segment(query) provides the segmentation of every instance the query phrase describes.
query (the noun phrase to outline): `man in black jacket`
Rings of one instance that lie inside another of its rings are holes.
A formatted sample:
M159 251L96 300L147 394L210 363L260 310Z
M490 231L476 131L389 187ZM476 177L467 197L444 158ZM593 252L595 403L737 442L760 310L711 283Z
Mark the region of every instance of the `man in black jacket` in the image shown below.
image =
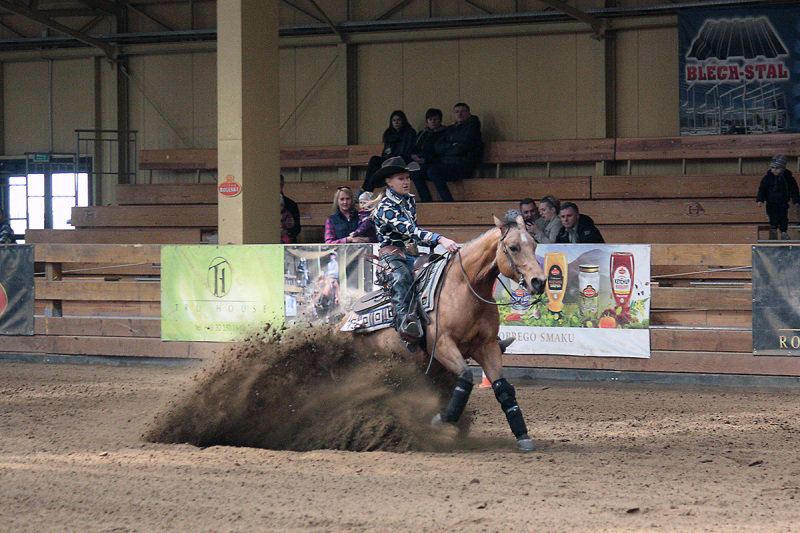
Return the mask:
M427 177L435 186L443 202L452 202L453 198L447 185L447 181L454 181L470 177L481 160L483 155L483 141L481 135L481 123L477 116L471 115L469 106L464 103L457 103L453 110L455 123L446 128L445 132L436 143L434 150L437 161L428 168ZM415 181L419 195L420 201L431 201L431 195L424 180L419 179Z
M605 242L599 230L595 225L593 220L588 215L580 214L577 205L572 202L566 202L561 205L559 212L559 217L562 223L562 227L556 238L556 243L603 243Z
M789 237L787 232L788 226L788 209L790 200L796 204L800 204L800 195L798 191L798 186L791 172L786 168L787 158L782 155L776 155L771 159L770 167L765 176L761 180L756 199L759 206L763 206L766 201L766 210L771 228L773 232L780 231L778 237L788 241Z

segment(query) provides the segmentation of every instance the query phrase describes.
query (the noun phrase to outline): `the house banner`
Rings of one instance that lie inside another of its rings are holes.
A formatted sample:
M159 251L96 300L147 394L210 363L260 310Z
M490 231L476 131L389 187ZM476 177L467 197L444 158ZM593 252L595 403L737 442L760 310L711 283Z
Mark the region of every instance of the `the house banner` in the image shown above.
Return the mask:
M161 257L162 273L162 340L235 342L262 330L267 323L280 324L283 320L283 248L279 245L249 245L239 246L178 245L162 247Z
M540 298L529 294L506 278L501 277L494 294L496 301L511 304L500 308L500 338L515 337L515 342L508 348L507 353L629 357L646 358L650 356L649 314L650 306L650 246L644 245L565 244L537 245L536 254L547 278L545 292Z
M679 45L680 131L682 135L730 134L750 134L800 131L800 93L796 90L800 83L800 9L795 5L749 8L689 9L679 11Z
M752 290L753 294L752 319L753 351L754 355L800 355L800 291L798 281L800 277L800 246L752 246Z
M34 254L32 245L1 245L0 250L0 335L34 335Z

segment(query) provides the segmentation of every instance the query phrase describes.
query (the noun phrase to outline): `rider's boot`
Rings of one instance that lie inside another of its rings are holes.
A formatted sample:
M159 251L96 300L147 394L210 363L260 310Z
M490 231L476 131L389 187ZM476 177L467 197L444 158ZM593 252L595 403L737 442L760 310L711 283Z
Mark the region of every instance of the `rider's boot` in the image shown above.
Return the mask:
M411 295L412 275L404 256L400 255L391 255L386 258L390 268L392 298L392 302L395 315L395 327L404 342L416 345L423 337L423 329L419 319L415 314L409 312Z

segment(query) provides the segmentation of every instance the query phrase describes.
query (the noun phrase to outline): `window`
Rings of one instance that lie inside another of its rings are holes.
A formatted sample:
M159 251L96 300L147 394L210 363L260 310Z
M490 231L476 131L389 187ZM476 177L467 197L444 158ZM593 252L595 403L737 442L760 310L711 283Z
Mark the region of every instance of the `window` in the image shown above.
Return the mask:
M14 162L3 161L4 170L13 172L6 179L0 178L0 186L5 189L2 194L10 224L17 237L18 242L24 242L24 234L29 229L69 229L73 227L70 223L72 206L88 206L90 202L90 183L89 174L85 171L74 172L73 158L34 163L22 161L14 166Z

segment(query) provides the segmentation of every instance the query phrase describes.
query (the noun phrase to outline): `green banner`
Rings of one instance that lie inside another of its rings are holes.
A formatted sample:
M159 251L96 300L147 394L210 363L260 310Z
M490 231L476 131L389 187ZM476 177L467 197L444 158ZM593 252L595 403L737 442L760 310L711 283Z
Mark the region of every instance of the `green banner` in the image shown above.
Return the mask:
M227 342L240 340L262 329L266 323L280 324L284 321L283 274L283 247L278 245L215 246L200 245L196 246L163 246L161 254L162 280L161 308L162 312L162 340Z

